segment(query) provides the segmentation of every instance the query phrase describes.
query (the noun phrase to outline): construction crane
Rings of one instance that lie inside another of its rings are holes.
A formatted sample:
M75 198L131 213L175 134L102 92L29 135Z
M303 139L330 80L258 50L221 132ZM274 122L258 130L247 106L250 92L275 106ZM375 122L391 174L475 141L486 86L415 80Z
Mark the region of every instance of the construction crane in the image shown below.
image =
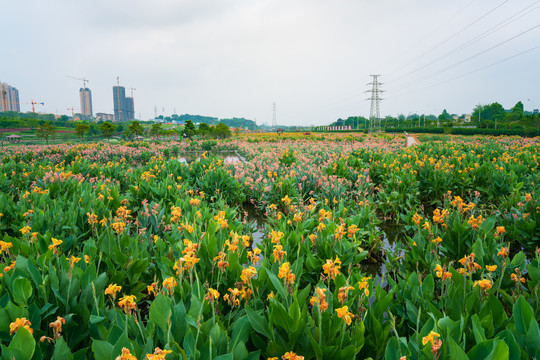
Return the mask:
M83 91L86 95L86 82L89 82L89 80L83 77L81 78L68 75L66 76L77 80L83 81ZM83 115L87 115L86 106L86 100L81 100L81 107L82 107L81 111Z
M133 98L133 91L137 89L134 88L129 88L131 93L131 97Z
M67 110L71 110L72 114L72 120L74 120L74 109L76 109L72 106L73 107L67 108Z
M83 78L76 77L68 75L66 76L77 80L83 81L83 89L87 88L86 87L86 82L89 82L89 80L83 77Z
M44 105L44 103L42 102L36 102L32 99L30 103L32 104L32 113L35 113L35 105Z

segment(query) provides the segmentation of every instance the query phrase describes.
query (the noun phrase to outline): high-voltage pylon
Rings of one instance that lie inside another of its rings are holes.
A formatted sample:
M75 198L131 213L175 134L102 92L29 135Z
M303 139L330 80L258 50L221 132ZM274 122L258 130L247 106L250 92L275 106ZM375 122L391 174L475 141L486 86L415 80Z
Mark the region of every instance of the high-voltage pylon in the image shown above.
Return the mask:
M365 92L370 92L371 96L365 100L371 100L370 112L369 125L369 132L377 131L381 131L380 107L379 102L382 100L381 95L384 90L380 89L379 85L383 85L378 80L379 75L369 75L373 77L373 81L366 85L372 85L372 89Z
M273 114L272 127L277 128L276 113L277 108L276 107L276 102L273 102Z

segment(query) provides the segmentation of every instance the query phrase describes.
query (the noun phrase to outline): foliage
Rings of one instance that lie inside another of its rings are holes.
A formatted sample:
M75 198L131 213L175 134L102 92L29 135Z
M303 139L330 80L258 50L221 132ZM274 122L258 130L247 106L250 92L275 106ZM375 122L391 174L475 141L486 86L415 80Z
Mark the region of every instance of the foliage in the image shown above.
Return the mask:
M353 137L311 138L284 134L278 142L273 135L252 135L252 143L244 139L215 141L218 148L236 148L246 160L237 164L205 153L186 163L164 158L165 150L183 152L189 145L186 141L157 144L145 142L98 143L74 145L7 147L0 165L0 333L2 358L28 359L114 359L128 352L140 360L154 353L166 359L256 359L300 355L307 359L458 359L537 358L540 354L539 306L540 262L538 223L540 219L538 139L492 138L450 138L403 149L401 139L366 136L355 142ZM398 242L390 244L388 224L397 224ZM251 213L255 207L265 219L258 229ZM368 272L373 263L384 264L384 272Z

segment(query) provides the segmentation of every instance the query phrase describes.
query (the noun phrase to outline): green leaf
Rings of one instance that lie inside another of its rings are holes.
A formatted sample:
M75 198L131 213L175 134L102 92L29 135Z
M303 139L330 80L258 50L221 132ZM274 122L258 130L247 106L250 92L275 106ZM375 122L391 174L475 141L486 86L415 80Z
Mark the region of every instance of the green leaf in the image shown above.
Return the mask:
M519 334L525 335L529 326L530 320L534 318L534 313L532 308L521 295L516 302L513 307L513 317L516 329Z
M449 352L449 358L453 360L469 360L468 356L465 353L462 349L452 338L448 338Z
M13 299L17 304L23 306L27 306L27 300L31 297L32 293L32 287L31 283L27 278L19 277L14 280L12 289Z
M68 346L64 340L61 336L56 342L53 358L51 359L56 360L69 360L73 359L73 355L70 350Z
M271 272L271 271L267 269L267 274L272 283L279 294L281 295L282 299L286 299L287 297L287 293L281 282L276 275Z
M9 345L10 349L18 350L25 354L27 359L31 359L34 353L35 349L35 340L28 330L21 326L11 341Z
M471 319L472 321L473 328L473 332L475 339L476 343L478 344L486 340L485 332L481 324L480 325L480 320L477 314L474 314Z
M92 345L92 350L95 359L104 359L102 360L110 359L114 359L117 355L121 355L119 354L112 354L113 349L113 345L106 341L98 340L93 340Z
M150 320L154 322L164 333L168 333L168 323L172 313L170 299L162 294L158 294L158 296L153 301L149 311L149 316Z
M500 340L494 347L493 351L490 353L486 359L495 360L505 360L509 359L509 349L507 345L504 341Z
M269 331L267 322L263 317L248 306L245 307L247 316L254 330L263 335L268 339L273 339L273 334Z

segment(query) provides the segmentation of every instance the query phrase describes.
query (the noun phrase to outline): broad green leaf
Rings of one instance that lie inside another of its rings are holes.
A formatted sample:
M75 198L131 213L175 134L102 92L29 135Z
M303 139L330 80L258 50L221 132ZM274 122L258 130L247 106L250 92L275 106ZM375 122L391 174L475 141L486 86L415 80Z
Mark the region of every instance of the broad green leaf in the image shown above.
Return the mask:
M69 360L73 359L73 355L68 346L64 340L62 336L56 341L55 348L53 358L53 360Z
M28 330L24 327L20 327L16 334L14 336L9 345L10 349L18 350L25 354L27 359L31 359L34 353L35 349L35 344L36 346L35 340Z
M28 279L21 277L17 277L13 283L12 293L13 295L13 300L19 305L23 306L27 306L27 300L31 297L32 293L32 287L31 283Z

